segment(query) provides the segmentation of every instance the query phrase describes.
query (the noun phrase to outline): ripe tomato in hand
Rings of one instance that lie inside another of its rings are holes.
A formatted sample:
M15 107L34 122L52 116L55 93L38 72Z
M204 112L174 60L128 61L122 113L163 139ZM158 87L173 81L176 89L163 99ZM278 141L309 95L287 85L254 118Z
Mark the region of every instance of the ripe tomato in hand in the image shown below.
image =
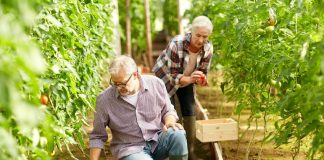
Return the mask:
M46 95L42 95L41 98L41 102L43 105L47 105L48 101L48 97Z
M204 75L200 77L199 80L202 86L207 86L208 84L208 83L205 76Z

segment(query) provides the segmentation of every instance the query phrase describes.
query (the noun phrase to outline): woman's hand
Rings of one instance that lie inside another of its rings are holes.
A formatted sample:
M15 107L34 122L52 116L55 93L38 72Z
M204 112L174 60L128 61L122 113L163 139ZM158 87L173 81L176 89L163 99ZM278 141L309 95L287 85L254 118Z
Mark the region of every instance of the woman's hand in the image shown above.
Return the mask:
M193 84L194 83L202 86L207 86L208 84L207 78L206 77L204 73L200 71L195 71L191 74L190 78L191 76L191 80Z

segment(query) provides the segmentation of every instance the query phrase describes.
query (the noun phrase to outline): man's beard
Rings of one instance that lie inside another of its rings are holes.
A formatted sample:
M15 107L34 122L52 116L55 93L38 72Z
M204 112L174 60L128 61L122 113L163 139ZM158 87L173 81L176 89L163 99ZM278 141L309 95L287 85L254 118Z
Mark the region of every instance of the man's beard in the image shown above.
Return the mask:
M131 90L133 91L126 89L123 89L119 90L120 95L124 96L131 95L135 94L135 90Z
M125 96L129 95L129 93L130 95L129 90L125 89L120 89L119 91L120 95Z

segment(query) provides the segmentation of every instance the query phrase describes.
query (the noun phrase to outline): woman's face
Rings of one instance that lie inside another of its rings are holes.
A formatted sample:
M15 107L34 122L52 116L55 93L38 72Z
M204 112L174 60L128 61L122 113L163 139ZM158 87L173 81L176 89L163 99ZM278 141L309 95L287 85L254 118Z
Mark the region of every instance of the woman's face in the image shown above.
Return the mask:
M205 43L207 43L209 35L210 35L209 31L207 27L197 27L196 29L192 31L192 35L190 45L193 45L191 46L197 49L199 49L203 47Z

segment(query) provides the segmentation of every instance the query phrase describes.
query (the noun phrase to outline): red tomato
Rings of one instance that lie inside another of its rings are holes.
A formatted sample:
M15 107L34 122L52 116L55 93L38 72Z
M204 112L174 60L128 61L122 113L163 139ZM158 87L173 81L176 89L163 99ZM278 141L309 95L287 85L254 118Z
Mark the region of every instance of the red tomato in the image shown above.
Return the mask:
M42 95L41 98L41 102L43 105L47 105L48 101L48 97L46 95Z

